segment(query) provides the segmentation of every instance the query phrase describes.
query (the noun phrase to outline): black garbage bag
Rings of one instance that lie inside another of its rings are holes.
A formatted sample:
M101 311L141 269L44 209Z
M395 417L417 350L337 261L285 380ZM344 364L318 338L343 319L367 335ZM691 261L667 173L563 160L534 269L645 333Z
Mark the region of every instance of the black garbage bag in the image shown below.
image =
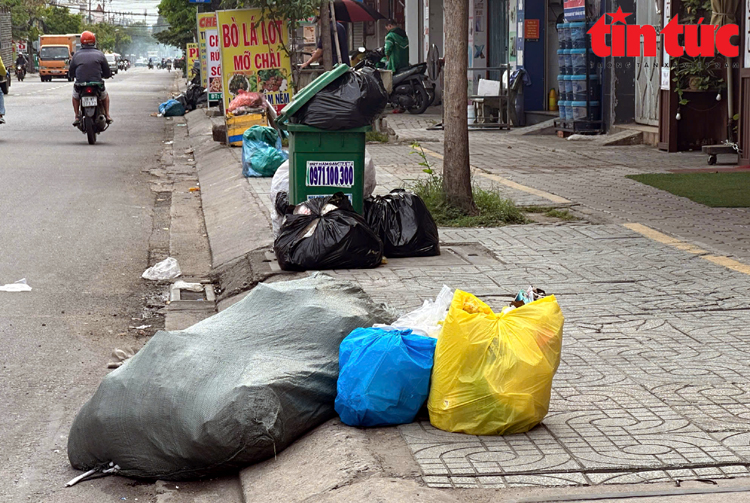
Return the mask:
M363 217L354 211L348 198L340 192L330 197L312 199L296 206L292 214L287 214L274 244L274 250L280 266L283 270L318 270L335 269L372 268L381 264L383 253L383 243L368 226Z
M199 103L206 102L206 94L205 90L202 86L191 83L188 88L185 94L187 105L186 109L192 110L196 109Z
M365 219L370 227L384 243L384 255L389 258L440 255L439 238L437 226L425 204L420 197L401 189L395 189L387 195L367 198L364 201L364 213Z
M111 462L119 466L121 475L149 479L182 480L213 476L234 471L275 456L309 430L334 417L340 343L355 328L391 323L395 318L372 300L359 286L320 274L299 280L259 284L239 303L182 331L159 331L137 354L105 377L93 397L81 408L72 425L68 441L68 456L73 467L83 471L107 466Z
M277 214L281 216L291 212L295 206L289 204L288 192L282 191L277 193L274 206Z
M313 96L294 116L299 123L313 127L328 130L337 130L357 128L369 125L382 113L388 101L388 97L379 74L375 69L365 68L359 71L351 70L344 74Z

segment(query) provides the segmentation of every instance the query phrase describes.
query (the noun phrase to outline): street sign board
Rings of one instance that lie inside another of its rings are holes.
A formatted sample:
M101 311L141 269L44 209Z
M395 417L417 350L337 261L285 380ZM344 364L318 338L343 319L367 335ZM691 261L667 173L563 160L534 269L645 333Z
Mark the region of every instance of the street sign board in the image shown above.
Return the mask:
M218 37L220 42L224 109L228 110L230 101L241 91L264 93L269 104L279 111L291 101L292 93L290 59L284 48L289 46L288 24L284 21L264 18L261 9L217 10Z
M206 51L207 57L208 99L210 102L222 100L222 70L220 52L218 31L216 29L206 30Z
M198 39L200 55L200 62L202 85L204 88L208 88L208 54L207 47L206 30L213 28L216 28L216 17L214 12L209 12L207 13L197 13Z
M211 0L189 0L189 3L211 3Z
M195 65L196 60L198 60L199 56L199 45L196 43L187 43L186 46L186 53L187 75L191 76L193 70Z

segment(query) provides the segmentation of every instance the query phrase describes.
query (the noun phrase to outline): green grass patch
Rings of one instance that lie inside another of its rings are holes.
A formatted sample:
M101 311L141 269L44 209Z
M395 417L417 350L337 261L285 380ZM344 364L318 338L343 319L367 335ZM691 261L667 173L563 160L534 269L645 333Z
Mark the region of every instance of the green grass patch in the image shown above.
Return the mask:
M366 134L366 142L377 142L386 143L390 140L387 134L374 131L367 131Z
M525 206L520 209L526 213L535 213L542 214L547 217L554 218L565 221L579 220L579 218L570 213L568 209L563 209L547 206Z
M555 218L566 221L578 220L578 218L571 214L569 212L567 209L553 209L555 208L547 210L544 214L545 216Z
M473 189L474 201L479 211L479 215L465 215L458 209L447 204L442 183L442 176L433 175L428 178L418 181L412 186L412 190L424 201L436 222L439 226L456 227L495 227L510 224L520 224L527 223L527 219L511 200L503 197L499 190L482 188L475 185Z
M687 173L630 175L626 177L651 186L711 207L750 207L750 172L723 172L721 173Z

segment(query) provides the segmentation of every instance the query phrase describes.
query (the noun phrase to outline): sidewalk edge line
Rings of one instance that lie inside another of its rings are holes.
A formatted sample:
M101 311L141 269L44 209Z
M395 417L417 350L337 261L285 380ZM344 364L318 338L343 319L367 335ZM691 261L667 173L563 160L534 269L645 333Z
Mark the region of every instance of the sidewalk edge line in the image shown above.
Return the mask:
M501 176L489 173L482 169L472 165L471 168L474 173L478 175L506 186L517 190L535 195L559 204L569 204L571 201L559 196L514 182ZM423 147L422 148L427 155L443 160L444 156L438 153Z
M660 243L665 244L684 251L698 255L700 258L720 266L748 275L750 275L750 265L738 261L726 256L714 255L694 245L662 233L642 224L636 223L624 223L623 226L635 232Z

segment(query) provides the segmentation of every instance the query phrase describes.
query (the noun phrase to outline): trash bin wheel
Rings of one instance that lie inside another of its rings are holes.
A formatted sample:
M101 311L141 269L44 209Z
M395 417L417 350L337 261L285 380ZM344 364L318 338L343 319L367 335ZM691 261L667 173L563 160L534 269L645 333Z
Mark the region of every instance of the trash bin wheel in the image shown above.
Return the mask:
M709 155L707 160L707 164L711 165L715 165L717 162L717 156L715 155Z

